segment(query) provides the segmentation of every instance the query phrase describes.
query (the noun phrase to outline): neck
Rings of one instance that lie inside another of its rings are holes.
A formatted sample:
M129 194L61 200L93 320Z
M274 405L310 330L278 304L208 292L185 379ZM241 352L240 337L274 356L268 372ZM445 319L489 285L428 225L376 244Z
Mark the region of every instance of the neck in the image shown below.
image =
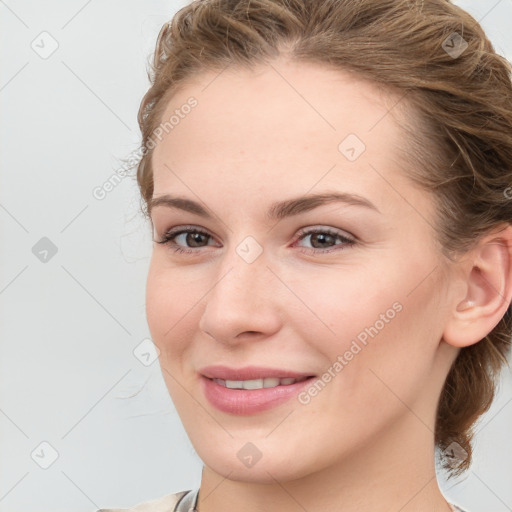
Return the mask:
M439 489L435 470L433 432L413 414L406 414L400 426L394 425L393 431L382 433L381 438L365 446L336 464L294 480L280 481L274 474L272 483L229 480L229 473L224 477L205 465L203 470L197 508L198 512L213 512L221 510L238 510L244 512L296 512L300 510L311 512L359 512L364 509L379 512L394 510L402 512L448 512L452 510Z

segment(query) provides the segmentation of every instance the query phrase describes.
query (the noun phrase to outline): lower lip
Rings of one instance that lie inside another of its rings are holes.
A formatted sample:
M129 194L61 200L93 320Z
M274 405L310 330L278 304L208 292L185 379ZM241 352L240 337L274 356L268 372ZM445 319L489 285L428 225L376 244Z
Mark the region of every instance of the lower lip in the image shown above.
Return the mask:
M261 412L276 407L297 395L301 390L309 385L314 378L312 377L296 383L287 385L281 385L271 388L266 388L251 390L230 389L223 386L206 377L201 376L202 385L206 397L211 404L218 409L224 412L240 415L249 415Z

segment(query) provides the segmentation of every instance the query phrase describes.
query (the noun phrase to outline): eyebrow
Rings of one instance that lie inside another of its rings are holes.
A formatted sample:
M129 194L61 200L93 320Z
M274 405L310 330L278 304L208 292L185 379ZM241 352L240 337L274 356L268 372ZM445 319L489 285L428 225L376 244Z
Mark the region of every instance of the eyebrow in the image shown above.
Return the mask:
M379 213L381 213L379 209L367 199L361 196L355 194L340 192L328 192L330 193L311 194L273 203L267 212L267 218L271 220L280 220L287 217L297 215L327 204L341 202L349 205L363 207L374 210ZM209 211L198 202L186 198L178 197L174 197L167 194L150 199L148 206L149 215L153 209L157 207L165 207L183 210L212 220L214 217Z

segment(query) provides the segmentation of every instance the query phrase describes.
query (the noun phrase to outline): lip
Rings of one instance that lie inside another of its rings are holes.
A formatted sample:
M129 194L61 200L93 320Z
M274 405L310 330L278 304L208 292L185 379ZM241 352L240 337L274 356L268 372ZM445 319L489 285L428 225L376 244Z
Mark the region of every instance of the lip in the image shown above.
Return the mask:
M253 366L249 366L241 368L232 368L222 365L213 365L211 366L204 367L198 371L201 375L210 379L216 378L224 380L246 380L261 379L266 377L281 378L297 378L315 376L311 373L295 372L290 370Z
M206 398L214 407L223 412L244 416L260 413L278 406L298 395L300 391L309 385L316 376L309 374L277 369L258 367L247 367L239 369L233 369L223 366L210 366L201 369L201 387ZM302 381L287 385L280 385L275 387L250 390L227 388L211 379L234 380L245 380L260 379L265 377L290 378L310 377Z

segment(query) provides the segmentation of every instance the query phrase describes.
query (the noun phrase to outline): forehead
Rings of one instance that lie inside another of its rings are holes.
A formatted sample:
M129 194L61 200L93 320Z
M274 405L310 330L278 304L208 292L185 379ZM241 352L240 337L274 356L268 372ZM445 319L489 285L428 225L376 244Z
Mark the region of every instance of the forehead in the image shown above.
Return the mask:
M348 72L330 69L321 65L280 60L251 70L230 68L220 72L209 72L198 75L172 96L161 119L163 124L173 117L172 128L166 131L152 154L156 196L171 187L186 191L178 176L185 176L194 182L201 182L205 191L220 185L240 185L259 190L271 184L275 189L294 186L298 193L307 191L320 179L327 185L349 185L356 188L372 186L376 176L371 165L378 170L384 167L396 169L404 137L391 111L398 98L377 85ZM195 98L195 107L187 108L190 98Z

